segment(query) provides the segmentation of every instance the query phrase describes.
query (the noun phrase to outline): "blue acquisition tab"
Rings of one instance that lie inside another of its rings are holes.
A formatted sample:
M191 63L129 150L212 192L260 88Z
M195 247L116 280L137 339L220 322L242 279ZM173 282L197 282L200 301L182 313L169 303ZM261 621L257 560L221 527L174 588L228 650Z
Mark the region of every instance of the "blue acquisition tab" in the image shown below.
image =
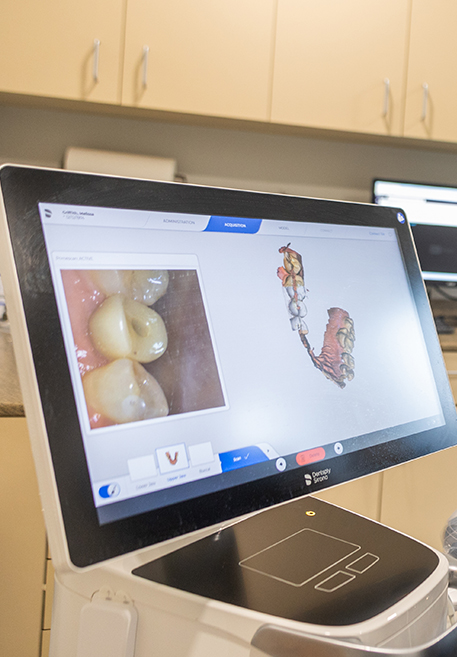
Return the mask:
M211 216L209 221L204 231L240 233L245 233L252 234L257 233L261 225L262 221L261 219L215 216Z

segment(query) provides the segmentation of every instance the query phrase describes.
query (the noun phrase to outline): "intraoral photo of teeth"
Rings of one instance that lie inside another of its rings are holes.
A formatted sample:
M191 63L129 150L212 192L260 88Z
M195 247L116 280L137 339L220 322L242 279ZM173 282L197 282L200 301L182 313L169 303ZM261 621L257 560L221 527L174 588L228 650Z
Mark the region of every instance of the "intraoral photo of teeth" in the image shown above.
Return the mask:
M62 278L73 334L76 356L82 381L91 429L146 420L224 406L224 398L198 278L196 270L163 270L62 270Z

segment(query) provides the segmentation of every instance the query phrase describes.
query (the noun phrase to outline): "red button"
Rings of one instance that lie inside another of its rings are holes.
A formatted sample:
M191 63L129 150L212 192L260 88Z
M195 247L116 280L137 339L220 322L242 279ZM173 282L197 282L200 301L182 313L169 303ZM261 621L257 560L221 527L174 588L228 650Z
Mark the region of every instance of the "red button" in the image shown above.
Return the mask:
M319 447L313 449L304 451L297 454L296 459L298 465L304 465L312 463L318 461L325 459L325 451L323 447Z

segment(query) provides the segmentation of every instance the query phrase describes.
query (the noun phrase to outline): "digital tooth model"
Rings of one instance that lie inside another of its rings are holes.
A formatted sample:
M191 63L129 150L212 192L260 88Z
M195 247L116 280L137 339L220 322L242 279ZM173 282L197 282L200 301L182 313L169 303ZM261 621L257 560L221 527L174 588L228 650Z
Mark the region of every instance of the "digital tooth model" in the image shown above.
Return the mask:
M303 318L307 315L307 309L304 300L306 296L302 258L300 254L289 248L290 244L279 249L279 252L283 254L284 267L279 267L277 271L278 275L282 282L284 290L286 291L288 308L292 330L298 330L305 335L308 333L308 328Z
M327 310L329 318L324 335L323 346L320 355L316 356L307 338L308 328L304 320L307 310L304 301L306 294L302 256L290 248L290 243L278 249L283 256L283 266L278 268L277 274L286 293L287 304L292 330L298 331L300 338L316 368L323 372L326 377L333 381L341 388L345 388L345 381L351 381L354 377L355 362L352 354L355 338L354 323L347 311L335 307Z

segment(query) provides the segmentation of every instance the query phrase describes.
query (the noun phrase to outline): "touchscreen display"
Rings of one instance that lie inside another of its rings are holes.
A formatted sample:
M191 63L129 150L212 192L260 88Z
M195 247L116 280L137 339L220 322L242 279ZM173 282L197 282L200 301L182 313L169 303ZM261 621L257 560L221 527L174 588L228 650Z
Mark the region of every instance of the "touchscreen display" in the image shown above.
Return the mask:
M332 459L445 424L441 405L395 229L367 226L166 212L41 202L39 207L95 505L101 524L307 465L307 484L331 483Z
M456 444L457 416L409 226L402 211L386 207L20 167L4 166L0 171L4 221L0 222L2 270L21 383L32 443L37 447L37 469L50 524L62 517L61 537L71 563L81 568L306 495Z

